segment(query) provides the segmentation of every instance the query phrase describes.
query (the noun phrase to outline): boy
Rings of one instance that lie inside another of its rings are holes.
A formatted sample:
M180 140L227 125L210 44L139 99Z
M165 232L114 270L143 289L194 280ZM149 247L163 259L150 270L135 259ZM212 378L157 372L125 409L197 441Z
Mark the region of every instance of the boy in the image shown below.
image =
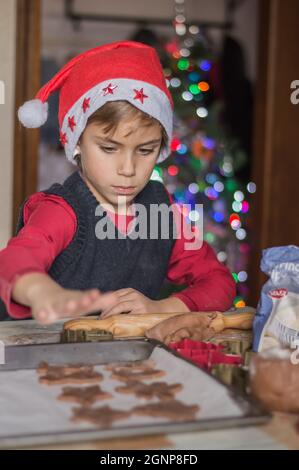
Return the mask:
M147 225L145 237L128 237L134 228L135 205L145 207L148 215L152 205L171 207L171 199L163 184L149 180L155 164L162 161L169 155L172 132L173 102L165 82L161 65L154 49L136 42L124 41L98 47L80 54L64 66L38 93L35 100L24 104L19 110L19 119L26 127L40 127L47 119L47 98L52 92L60 90L59 116L61 139L67 158L79 168L61 185L55 184L46 190L31 195L21 207L16 235L0 253L0 295L10 316L17 319L32 316L41 323L47 324L64 317L76 316L101 311L103 316L119 313L143 313L226 310L231 306L236 290L231 274L217 259L211 248L205 242L197 250L186 250L186 236L175 236L183 218L175 212L168 221L170 236L165 238L160 229L158 237L151 237ZM186 289L165 299L157 300L165 276L174 283L188 285ZM97 217L104 215L109 234L117 235L104 237Z

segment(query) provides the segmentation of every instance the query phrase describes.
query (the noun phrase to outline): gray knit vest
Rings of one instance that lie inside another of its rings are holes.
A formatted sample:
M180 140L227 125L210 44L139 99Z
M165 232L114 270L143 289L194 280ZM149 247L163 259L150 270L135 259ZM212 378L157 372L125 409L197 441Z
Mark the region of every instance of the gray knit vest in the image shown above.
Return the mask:
M167 192L162 183L155 181L149 181L145 187L137 196L134 201L137 204L143 204L147 210L147 237L133 239L129 237L120 236L118 230L102 208L101 215L94 215L99 203L80 175L77 170L66 179L62 185L56 183L41 192L62 196L73 209L77 218L77 229L71 242L55 259L47 274L66 289L83 289L98 288L104 292L130 287L135 289L152 299L158 299L167 270L171 253L175 240L175 229L173 213L170 211L169 224L169 239L164 239L161 231L160 223L157 239L149 239L150 225L150 204L166 204L169 208L170 202ZM96 235L95 226L104 216L107 223L107 228L110 223L115 234L115 239L99 239ZM23 209L25 201L20 209L16 232L18 233L23 226Z

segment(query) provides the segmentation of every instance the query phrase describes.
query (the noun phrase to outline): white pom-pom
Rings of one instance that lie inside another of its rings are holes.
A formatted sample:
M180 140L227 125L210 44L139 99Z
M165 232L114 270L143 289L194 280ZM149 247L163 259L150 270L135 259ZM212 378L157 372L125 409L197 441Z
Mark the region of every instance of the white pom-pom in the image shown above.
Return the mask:
M18 119L25 127L30 128L37 128L43 125L47 121L48 115L48 102L43 103L40 99L35 99L25 102L18 110Z

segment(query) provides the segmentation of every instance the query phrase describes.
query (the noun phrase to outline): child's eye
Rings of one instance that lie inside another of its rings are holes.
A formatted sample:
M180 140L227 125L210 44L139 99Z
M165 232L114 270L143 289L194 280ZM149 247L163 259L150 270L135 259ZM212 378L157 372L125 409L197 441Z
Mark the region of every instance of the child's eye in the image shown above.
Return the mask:
M143 148L139 150L142 155L148 155L154 151L154 149L150 148L152 149L147 149Z
M116 150L115 149L115 148L112 147L100 146L100 149L107 153L111 153Z

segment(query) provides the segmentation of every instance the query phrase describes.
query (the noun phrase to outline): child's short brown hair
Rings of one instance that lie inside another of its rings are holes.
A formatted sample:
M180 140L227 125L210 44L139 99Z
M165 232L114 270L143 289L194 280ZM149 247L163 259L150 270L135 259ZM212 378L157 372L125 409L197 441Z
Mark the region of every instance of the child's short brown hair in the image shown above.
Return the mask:
M105 104L90 116L87 121L86 128L89 124L96 123L103 126L104 133L108 135L113 133L123 119L127 119L138 120L141 126L149 127L155 123L161 127L162 135L162 139L160 151L167 146L168 140L167 134L165 130L158 120L140 110L126 101L110 101ZM74 158L79 169L82 170L81 161L81 155L76 155Z

